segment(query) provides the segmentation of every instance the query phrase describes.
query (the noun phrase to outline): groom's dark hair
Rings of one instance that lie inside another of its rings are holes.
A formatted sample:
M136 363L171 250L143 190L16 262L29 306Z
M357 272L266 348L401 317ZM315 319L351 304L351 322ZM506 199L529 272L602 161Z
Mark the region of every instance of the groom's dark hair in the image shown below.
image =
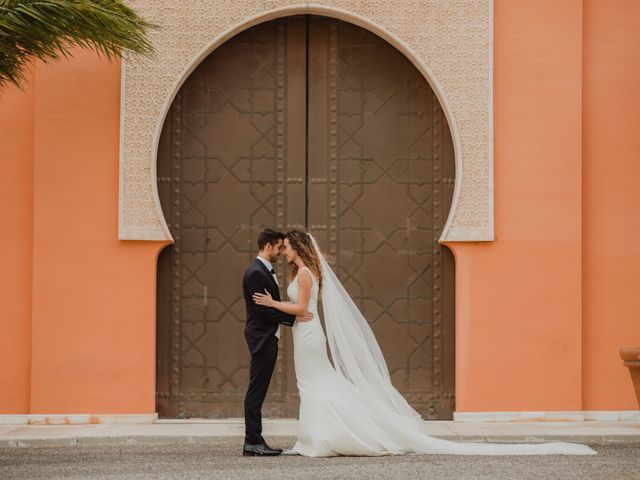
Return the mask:
M268 228L262 231L258 236L258 244L259 250L262 250L267 244L271 244L273 246L277 245L278 240L282 240L286 237L284 234L275 230Z

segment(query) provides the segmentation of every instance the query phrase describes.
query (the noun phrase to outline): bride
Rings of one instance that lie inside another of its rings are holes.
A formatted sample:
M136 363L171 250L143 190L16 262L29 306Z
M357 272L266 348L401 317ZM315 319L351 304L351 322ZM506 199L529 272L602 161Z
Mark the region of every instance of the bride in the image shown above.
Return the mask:
M589 446L562 442L535 444L503 444L459 443L431 437L424 432L421 417L392 385L387 367L374 335L364 318L328 264L311 235L301 230L287 232L284 242L286 258L290 266L290 279L287 292L291 302L274 301L269 294L254 293L253 298L257 304L272 307L292 315L301 315L308 311L314 314L311 320L297 321L293 327L294 363L300 398L298 437L291 453L314 457L345 455L372 456L409 453L432 454L486 455L596 454ZM324 333L318 314L318 298L322 301L327 338ZM327 351L327 339L333 362L332 366Z

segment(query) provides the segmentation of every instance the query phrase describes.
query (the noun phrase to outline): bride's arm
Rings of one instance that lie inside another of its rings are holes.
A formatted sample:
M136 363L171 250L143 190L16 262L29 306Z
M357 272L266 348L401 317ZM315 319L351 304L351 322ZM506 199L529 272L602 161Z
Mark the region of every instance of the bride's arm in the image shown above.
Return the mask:
M311 293L312 281L309 273L303 270L303 275L298 274L298 303L275 301L268 293L264 294L255 293L252 298L256 304L274 308L285 313L297 316L296 321L309 321L303 317L307 312Z

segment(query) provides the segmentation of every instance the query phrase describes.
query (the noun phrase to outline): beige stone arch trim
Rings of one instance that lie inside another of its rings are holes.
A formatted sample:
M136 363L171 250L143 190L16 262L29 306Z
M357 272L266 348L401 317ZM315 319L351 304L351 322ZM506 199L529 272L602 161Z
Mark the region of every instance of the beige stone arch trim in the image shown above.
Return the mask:
M410 59L431 85L447 117L453 138L456 163L456 173L453 203L440 241L493 241L493 150L492 109L492 0L401 0L390 2L382 0L366 1L340 0L315 2L247 0L229 3L221 0L185 0L178 2L160 2L156 0L135 0L128 2L145 18L163 27L151 34L158 54L152 59L139 59L123 62L122 78L119 207L119 238L125 240L172 240L159 203L156 179L156 161L159 138L166 114L181 85L202 60L216 48L237 33L259 23L284 16L298 14L316 14L341 19L365 28L385 39Z

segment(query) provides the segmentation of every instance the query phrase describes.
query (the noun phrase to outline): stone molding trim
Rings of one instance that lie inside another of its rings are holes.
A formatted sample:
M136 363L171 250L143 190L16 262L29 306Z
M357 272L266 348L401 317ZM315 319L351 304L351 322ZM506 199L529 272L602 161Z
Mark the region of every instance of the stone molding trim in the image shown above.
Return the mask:
M289 0L240 0L235 2L195 0L175 2L152 0L129 0L129 4L144 18L162 26L150 34L157 53L154 58L125 60L122 64L119 202L119 240L172 240L159 202L156 179L156 159L160 133L168 110L181 85L202 60L221 44L239 32L259 23L285 16L299 14L314 14L340 19L365 28L383 38L403 53L425 77L436 94L447 117L453 140L456 162L456 173L453 203L439 241L489 241L494 239L493 184L493 0L401 0L390 2L383 0L328 0L311 3Z
M524 411L520 412L516 411L512 412L454 412L453 420L457 422L543 422L591 421L620 422L640 422L640 411L636 410L622 411Z
M98 424L154 424L158 419L158 413L151 413L149 414L0 414L0 425L53 425Z

